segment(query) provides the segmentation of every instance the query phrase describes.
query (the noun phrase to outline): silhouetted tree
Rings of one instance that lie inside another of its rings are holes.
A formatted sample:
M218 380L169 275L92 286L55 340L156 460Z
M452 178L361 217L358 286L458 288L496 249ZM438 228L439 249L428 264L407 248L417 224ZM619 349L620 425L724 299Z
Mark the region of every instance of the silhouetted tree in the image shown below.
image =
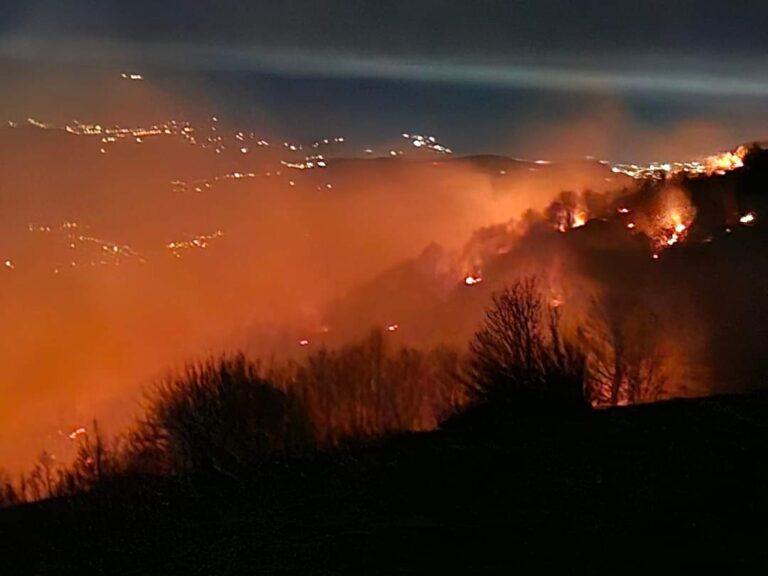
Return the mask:
M575 345L564 340L560 331L560 316L558 307L545 306L536 278L525 278L516 282L493 296L492 304L487 311L481 327L470 343L469 385L475 396L486 401L518 401L524 399L546 399L554 402L583 403L585 370L584 357Z
M332 446L349 439L360 439L394 432L432 429L444 418L465 403L465 392L456 376L459 360L458 354L445 348L427 352L406 348L391 351L381 330L375 330L363 341L334 350L323 349L309 356L304 363L291 366L271 378L281 382L281 387L297 396L312 422L320 445Z
M665 381L664 360L660 343L660 324L657 317L646 308L638 299L623 295L607 294L593 298L587 320L579 329L579 337L586 354L588 370L588 397L594 405L615 405L658 400L662 394Z

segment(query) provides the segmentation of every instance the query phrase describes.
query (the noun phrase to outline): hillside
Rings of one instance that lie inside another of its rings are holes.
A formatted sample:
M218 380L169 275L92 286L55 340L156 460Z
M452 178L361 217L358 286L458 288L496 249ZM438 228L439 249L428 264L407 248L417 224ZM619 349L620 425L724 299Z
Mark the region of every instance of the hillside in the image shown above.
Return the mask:
M46 502L0 511L0 571L4 574L237 574L297 571L303 573L433 573L449 570L492 574L526 565L540 572L550 567L581 573L597 570L626 573L718 567L732 573L756 572L768 560L763 526L768 507L765 487L768 471L764 455L768 417L768 396L762 394L679 401L580 414L522 414L470 412L433 433L397 438L311 460L268 464L237 482L219 479L120 486L72 500Z

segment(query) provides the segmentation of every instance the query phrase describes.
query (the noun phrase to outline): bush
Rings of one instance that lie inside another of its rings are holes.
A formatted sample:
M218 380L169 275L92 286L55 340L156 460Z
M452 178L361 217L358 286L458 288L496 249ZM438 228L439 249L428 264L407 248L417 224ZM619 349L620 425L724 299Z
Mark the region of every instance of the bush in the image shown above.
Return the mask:
M113 478L123 473L123 464L120 447L117 443L110 446L106 444L99 428L98 422L94 420L91 430L83 434L80 438L76 457L72 463L66 466L60 466L56 468L56 478L53 496L65 496L92 490L105 480ZM38 460L43 461L42 457Z
M206 473L214 471L236 475L238 470L266 458L293 453L311 446L312 434L308 420L293 397L278 389L259 375L259 367L241 355L189 365L181 375L168 378L153 390L150 396L145 417L129 440L129 468L138 471L151 472Z

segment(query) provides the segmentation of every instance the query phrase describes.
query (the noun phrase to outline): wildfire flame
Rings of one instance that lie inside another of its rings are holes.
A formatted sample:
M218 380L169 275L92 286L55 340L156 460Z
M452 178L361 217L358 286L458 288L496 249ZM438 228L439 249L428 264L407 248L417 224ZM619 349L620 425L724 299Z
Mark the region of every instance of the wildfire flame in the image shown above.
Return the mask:
M588 214L584 211L581 210L572 212L568 211L558 217L559 223L556 224L556 229L561 232L565 232L570 229L580 228L585 225L588 219Z
M725 173L744 166L743 161L747 154L748 149L742 145L739 149L708 157L704 162L707 174L716 174L723 175Z
M581 227L585 225L587 220L587 214L584 212L578 212L574 214L572 223L570 228L577 228Z
M642 232L651 240L653 253L658 254L668 248L685 240L696 217L696 210L688 196L683 190L674 187L670 187L663 190L650 206L637 212L636 217L625 225L630 230Z

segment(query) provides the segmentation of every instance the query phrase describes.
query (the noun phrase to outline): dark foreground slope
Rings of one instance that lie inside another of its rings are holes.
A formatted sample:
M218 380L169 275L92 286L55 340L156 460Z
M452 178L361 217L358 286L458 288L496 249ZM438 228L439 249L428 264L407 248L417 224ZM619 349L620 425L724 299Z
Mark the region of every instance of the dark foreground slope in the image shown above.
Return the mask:
M721 565L731 573L763 573L768 557L766 521L768 517L768 465L765 457L768 398L767 394L674 402L571 416L501 416L486 410L463 416L439 432L389 440L373 446L307 461L269 465L241 483L232 481L146 486L118 486L75 500L40 503L0 512L0 574L169 574L334 573L432 573L459 569L466 573L501 572L519 566L564 568L567 574L609 570L621 573Z

